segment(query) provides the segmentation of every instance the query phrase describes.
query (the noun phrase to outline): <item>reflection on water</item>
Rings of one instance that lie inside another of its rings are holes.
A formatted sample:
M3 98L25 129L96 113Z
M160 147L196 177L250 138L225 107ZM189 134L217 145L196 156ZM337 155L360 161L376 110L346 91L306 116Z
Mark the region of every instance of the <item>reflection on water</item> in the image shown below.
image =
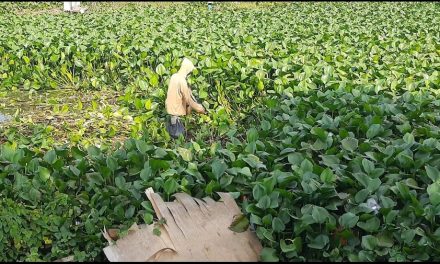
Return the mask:
M0 113L0 123L6 122L11 120L12 118L11 116Z

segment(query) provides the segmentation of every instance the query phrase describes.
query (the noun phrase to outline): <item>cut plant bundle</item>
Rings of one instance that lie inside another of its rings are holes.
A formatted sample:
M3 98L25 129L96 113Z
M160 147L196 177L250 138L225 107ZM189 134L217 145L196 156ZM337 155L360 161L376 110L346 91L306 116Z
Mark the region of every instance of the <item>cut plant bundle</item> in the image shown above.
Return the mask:
M133 232L115 243L105 234L110 244L104 251L108 259L113 262L128 261L220 261L258 261L262 247L256 236L249 231L237 233L227 229L235 215L240 214L240 210L231 196L225 193L219 193L223 200L218 203L207 197L203 200L195 199L184 193L175 194L176 202L170 202L164 203L160 196L154 193L150 187L145 193L152 204L156 215L165 222L157 227L151 225L140 228L133 227Z

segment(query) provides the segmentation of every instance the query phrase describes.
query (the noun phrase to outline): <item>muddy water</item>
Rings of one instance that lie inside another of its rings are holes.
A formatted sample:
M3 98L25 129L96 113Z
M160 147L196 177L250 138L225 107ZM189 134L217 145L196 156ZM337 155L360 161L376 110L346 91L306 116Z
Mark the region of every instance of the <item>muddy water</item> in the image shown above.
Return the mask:
M0 113L0 124L3 123L10 121L12 118L11 116L4 114Z

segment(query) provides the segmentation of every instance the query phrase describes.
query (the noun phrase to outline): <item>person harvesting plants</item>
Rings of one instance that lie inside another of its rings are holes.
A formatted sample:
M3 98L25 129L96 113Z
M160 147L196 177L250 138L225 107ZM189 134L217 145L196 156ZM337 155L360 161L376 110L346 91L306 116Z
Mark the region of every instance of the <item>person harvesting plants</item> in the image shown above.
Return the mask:
M167 97L165 102L166 110L169 116L166 126L168 132L173 138L177 138L185 132L185 129L180 119L180 117L191 113L193 108L197 113L205 113L205 108L197 102L193 95L191 90L188 85L186 78L195 68L192 62L188 59L184 57L179 71L171 76L167 93Z

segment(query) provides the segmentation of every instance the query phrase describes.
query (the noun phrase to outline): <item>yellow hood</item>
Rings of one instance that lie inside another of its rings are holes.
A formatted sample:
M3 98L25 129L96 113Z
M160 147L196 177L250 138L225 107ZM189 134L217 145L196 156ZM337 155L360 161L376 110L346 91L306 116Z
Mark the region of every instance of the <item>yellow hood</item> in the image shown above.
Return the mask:
M195 67L192 62L189 59L185 58L184 58L182 62L181 69L180 67L179 73L183 74L185 77L191 72L195 69Z

